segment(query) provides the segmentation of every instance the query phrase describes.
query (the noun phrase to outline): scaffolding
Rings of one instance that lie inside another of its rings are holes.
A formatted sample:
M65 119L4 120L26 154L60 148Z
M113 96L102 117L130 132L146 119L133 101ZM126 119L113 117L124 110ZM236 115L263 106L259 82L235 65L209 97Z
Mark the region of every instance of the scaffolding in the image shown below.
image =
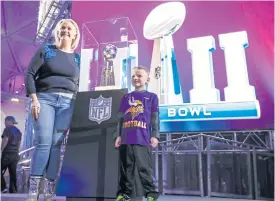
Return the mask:
M50 45L53 41L53 39L52 32L54 28L59 20L67 18L71 18L71 13L72 1L60 0L52 0L49 5L42 19L38 24L38 28L37 33L34 39L34 43L43 44L50 43Z
M159 191L165 194L196 195L203 197L221 197L251 199L270 199L274 198L274 141L273 143L274 133L272 130L256 130L254 131L238 131L189 133L168 133L161 136L162 141L157 151L154 152L155 166L155 176L158 183ZM264 169L267 171L258 171Z

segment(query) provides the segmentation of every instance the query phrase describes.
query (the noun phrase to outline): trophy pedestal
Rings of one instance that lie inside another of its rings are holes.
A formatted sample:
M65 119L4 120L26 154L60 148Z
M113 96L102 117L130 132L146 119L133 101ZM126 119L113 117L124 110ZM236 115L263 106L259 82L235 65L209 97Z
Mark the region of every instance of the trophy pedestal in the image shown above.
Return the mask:
M88 22L83 23L82 32L81 56L80 79L79 90L80 92L87 91L117 89L127 88L129 92L133 90L131 83L131 74L132 68L138 65L138 47L137 38L129 19L126 17L121 18Z

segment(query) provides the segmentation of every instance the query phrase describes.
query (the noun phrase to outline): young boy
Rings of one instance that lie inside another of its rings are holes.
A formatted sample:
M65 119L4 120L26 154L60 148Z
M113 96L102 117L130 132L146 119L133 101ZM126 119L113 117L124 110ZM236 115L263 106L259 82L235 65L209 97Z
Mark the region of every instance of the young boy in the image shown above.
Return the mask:
M149 77L149 73L147 69L143 67L136 67L133 69L132 80L132 85L135 87L135 91L124 95L121 102L119 113L120 122L118 123L118 127L115 136L116 140L115 143L115 147L119 147L120 161L120 178L118 195L116 201L130 201L130 197L132 193L134 180L134 167L138 168L138 170L147 201L156 201L159 195L159 194L156 190L156 185L154 184L153 175L152 158L150 150L150 144L154 149L159 144L159 130L158 107L158 98L156 94L146 91L146 84L150 81Z

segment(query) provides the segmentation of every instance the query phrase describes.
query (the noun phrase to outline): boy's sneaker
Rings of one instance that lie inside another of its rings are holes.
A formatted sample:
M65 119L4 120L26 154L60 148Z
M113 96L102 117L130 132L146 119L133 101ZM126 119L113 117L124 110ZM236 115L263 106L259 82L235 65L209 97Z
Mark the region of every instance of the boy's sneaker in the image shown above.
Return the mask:
M2 193L8 193L8 189L6 187L5 189L0 192Z
M147 199L147 201L157 201L158 198L153 198L155 197L148 196Z
M118 195L118 197L116 199L116 201L130 201L130 197L124 194L122 194Z

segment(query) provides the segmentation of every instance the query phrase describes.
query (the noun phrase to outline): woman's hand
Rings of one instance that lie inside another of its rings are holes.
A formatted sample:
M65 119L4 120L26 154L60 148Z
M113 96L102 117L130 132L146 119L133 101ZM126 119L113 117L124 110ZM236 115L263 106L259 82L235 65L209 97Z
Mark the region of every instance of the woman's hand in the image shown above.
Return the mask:
M36 120L38 119L38 116L40 112L40 104L38 100L36 99L34 100L32 100L31 107L31 114L33 119Z

